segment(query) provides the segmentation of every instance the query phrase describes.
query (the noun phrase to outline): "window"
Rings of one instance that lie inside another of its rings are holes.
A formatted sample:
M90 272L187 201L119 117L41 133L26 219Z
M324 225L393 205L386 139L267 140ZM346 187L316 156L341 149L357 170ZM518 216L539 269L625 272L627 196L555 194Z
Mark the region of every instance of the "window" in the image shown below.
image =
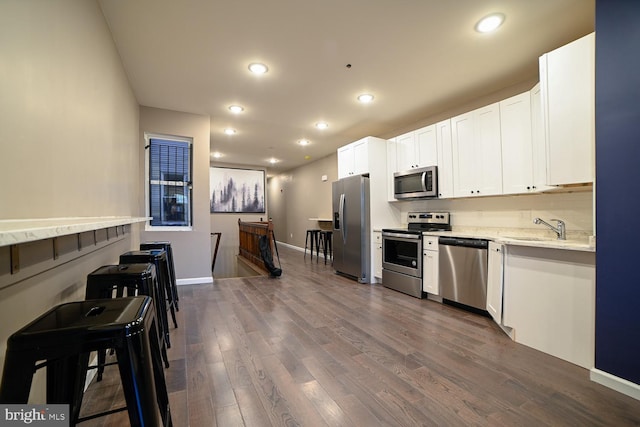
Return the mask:
M192 140L180 137L145 134L146 146L147 215L152 217L147 228L169 230L190 230L192 223Z

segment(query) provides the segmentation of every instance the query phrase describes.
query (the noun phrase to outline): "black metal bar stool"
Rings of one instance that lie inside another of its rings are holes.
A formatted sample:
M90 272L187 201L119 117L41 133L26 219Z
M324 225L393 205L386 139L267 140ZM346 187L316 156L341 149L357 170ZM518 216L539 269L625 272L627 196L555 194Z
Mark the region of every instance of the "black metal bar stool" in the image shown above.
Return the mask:
M176 311L179 311L179 296L177 288L177 284L175 272L175 268L174 259L170 242L166 241L156 241L152 242L146 242L140 244L140 250L163 249L166 251L170 280L171 280L172 294L173 298L175 302L175 307Z
M320 233L320 239L321 245L323 249L324 258L324 262L326 265L328 255L333 260L332 247L332 231L328 230L321 230Z
M136 264L109 265L100 267L88 275L85 293L85 299L106 299L114 297L123 297L125 289L127 296L140 295L147 295L153 298L155 308L158 307L158 337L162 358L167 368L170 366L167 354L167 346L165 340L165 330L168 326L165 307L164 290L160 288L156 275L156 269L154 265L149 263ZM106 350L100 350L98 356L97 381L101 381L105 366L106 356Z
M0 402L4 404L24 404L28 402L34 370L47 366L47 403L70 405L70 425L121 410L127 410L132 427L153 426L172 426L168 395L158 346L156 317L152 299L146 295L133 297L73 302L56 306L9 337L0 389ZM104 413L79 418L89 353L109 348L115 348L126 403L126 407Z
M310 257L312 261L313 255L314 244L315 245L316 251L316 255L319 256L320 235L321 229L307 229L306 232L305 240L304 257L306 257L306 252L308 245L310 239Z
M160 289L164 289L163 296L166 302L166 309L170 311L175 329L178 327L175 312L174 302L171 297L172 293L168 268L168 264L165 250L159 249L151 249L153 250L130 251L119 256L119 264L150 263L154 264L156 268L156 272ZM169 335L169 328L167 322L165 333L165 339L167 343L167 348L171 347Z

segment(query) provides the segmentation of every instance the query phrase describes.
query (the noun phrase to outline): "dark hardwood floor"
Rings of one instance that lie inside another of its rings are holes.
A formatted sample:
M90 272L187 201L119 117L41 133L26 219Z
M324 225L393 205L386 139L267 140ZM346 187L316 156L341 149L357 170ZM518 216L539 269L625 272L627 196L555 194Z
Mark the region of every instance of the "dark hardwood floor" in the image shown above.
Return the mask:
M331 266L304 258L302 252L279 247L284 274L278 280L264 277L217 279L214 284L180 287L179 329L171 330L170 368L166 370L174 426L447 426L487 425L498 426L621 426L640 425L640 402L590 381L587 370L511 341L489 318L428 300L413 298L377 285L363 285L335 274ZM123 404L116 367L108 367L103 382L91 384L85 395L84 414ZM121 413L86 422L82 426L128 426L127 413Z

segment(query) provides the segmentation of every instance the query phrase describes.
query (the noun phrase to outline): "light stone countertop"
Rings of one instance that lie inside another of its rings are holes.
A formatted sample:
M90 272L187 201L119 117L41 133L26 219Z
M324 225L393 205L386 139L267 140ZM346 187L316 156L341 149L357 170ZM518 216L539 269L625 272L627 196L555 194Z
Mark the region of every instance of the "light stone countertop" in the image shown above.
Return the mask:
M107 217L85 217L26 219L8 220L0 220L0 246L6 246L39 240L111 227L149 221L149 217L122 217L111 216Z
M508 230L484 228L467 228L465 229L455 230L448 232L444 231L436 232L423 232L423 235L450 237L475 238L490 240L503 244L517 246L537 247L542 248L572 250L590 252L596 252L595 238L584 234L569 234L567 240L560 240L540 234L530 233L526 230L522 230L512 229Z

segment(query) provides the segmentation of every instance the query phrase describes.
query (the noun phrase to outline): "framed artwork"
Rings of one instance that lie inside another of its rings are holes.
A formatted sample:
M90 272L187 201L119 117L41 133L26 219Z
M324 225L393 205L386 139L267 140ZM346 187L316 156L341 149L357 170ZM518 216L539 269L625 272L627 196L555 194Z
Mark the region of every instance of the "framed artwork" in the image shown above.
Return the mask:
M264 170L257 170L215 167L210 167L210 213L265 213L265 174Z

